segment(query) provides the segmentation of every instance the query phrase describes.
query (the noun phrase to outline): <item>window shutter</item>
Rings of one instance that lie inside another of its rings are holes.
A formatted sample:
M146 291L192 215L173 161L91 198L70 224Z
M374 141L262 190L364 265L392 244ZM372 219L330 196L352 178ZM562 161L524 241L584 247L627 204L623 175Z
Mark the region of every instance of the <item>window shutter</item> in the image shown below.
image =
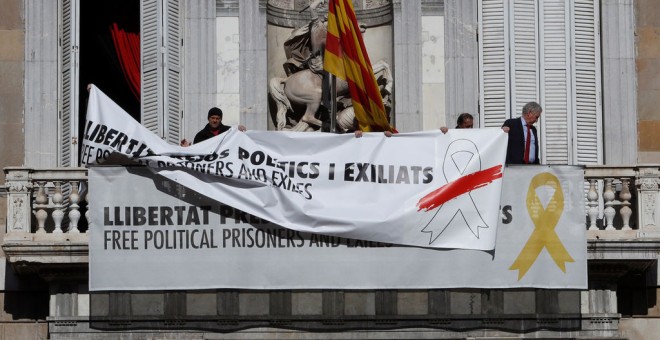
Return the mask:
M141 62L142 66L141 85L141 99L142 121L143 125L169 142L178 144L180 132L180 36L180 13L179 0L141 0Z
M78 166L78 151L76 142L78 129L79 93L79 80L78 76L79 66L79 0L64 0L61 2L60 13L61 22L59 35L60 39L61 69L59 83L60 98L58 138L59 144L58 165L62 167Z
M505 0L479 0L479 62L480 70L479 74L480 80L479 88L480 92L481 126L486 127L499 127L509 115L509 81L507 76L509 72L508 68L507 45L508 39L505 28Z
M543 164L571 164L571 147L569 137L572 133L571 114L571 104L569 93L571 93L570 64L569 42L570 38L569 29L569 20L570 10L568 0L543 0L541 4L540 24L541 52L541 92L543 96L542 105L544 110L542 118L543 124L541 132Z
M600 69L599 0L479 0L480 39L479 43L480 87L480 105L485 127L500 126L504 119L519 116L523 105L530 101L538 101L545 110L540 121L542 162L546 164L597 164L602 162L602 143L601 124L602 114Z
M572 43L574 71L572 73L572 82L575 90L573 94L573 106L575 113L573 124L576 128L573 145L578 164L602 164L602 145L601 124L602 110L600 69L599 0L574 0L571 23L574 39Z
M181 114L181 89L180 82L181 67L180 63L181 47L181 41L180 30L181 26L180 19L181 17L179 0L169 0L166 2L165 15L165 58L165 66L166 82L164 88L165 104L165 134L168 142L178 144L180 140Z
M538 54L538 47L537 18L538 12L536 6L537 1L521 0L515 0L511 2L510 39L511 44L510 46L511 54L510 58L511 70L511 103L510 118L520 116L524 105L531 101L540 101L539 95Z
M140 17L141 19L141 63L142 67L141 74L141 110L142 112L141 123L150 130L162 137L163 135L163 124L159 112L163 112L163 101L161 89L162 79L162 74L159 70L159 65L163 64L162 60L163 56L160 50L161 44L159 39L162 37L162 3L158 0L142 0Z

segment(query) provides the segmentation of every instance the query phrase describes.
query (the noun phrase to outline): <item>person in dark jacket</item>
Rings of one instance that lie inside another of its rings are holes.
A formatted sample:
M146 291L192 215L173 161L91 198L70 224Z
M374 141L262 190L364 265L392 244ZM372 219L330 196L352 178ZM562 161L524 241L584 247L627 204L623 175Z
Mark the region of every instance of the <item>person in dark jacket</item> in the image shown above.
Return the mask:
M464 112L459 115L457 119L457 123L456 128L458 129L469 128L473 128L473 117L470 113ZM439 128L443 133L447 133L448 132L448 128L444 126Z
M508 128L508 143L506 159L506 164L540 164L539 141L536 128L532 125L537 122L542 112L541 106L535 102L529 102L522 108L522 117L509 119L505 121L502 127L503 129Z
M201 130L196 134L194 139L193 144L199 143L203 141L228 131L230 127L223 124L222 123L223 114L222 110L216 107L212 107L208 112L208 124ZM188 146L192 144L185 139L182 139L180 146ZM241 131L246 131L246 129L243 125L239 125L238 128Z

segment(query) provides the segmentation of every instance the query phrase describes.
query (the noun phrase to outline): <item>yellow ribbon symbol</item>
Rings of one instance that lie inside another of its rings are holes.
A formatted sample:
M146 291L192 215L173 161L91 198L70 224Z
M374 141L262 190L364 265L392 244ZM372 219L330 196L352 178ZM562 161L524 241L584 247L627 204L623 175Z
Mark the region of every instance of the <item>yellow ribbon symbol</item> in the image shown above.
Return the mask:
M544 247L558 267L565 273L566 271L565 262L575 262L564 246L554 230L563 212L564 206L564 196L558 178L551 173L545 172L537 175L531 180L527 195L526 201L527 209L532 221L535 225L535 229L517 258L508 270L519 270L518 281L522 278L534 263ZM555 191L545 210L536 193L535 189L545 185L553 187Z

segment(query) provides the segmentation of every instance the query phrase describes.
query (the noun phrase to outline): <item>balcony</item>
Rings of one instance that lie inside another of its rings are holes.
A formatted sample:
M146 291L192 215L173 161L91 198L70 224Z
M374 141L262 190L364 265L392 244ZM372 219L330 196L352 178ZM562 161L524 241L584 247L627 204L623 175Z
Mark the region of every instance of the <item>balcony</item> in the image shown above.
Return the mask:
M37 272L45 266L86 266L88 262L88 240L86 232L89 226L87 208L87 170L83 168L36 169L20 167L9 167L4 169L6 177L7 205L7 226L2 245L9 262L18 273ZM660 213L660 165L640 165L636 166L585 166L585 225L588 237L589 260L634 260L655 261L660 247L660 224L658 220Z
M88 238L86 233L88 217L83 217L80 206L86 195L82 194L80 188L87 186L87 170L82 168L33 169L25 168L5 168L7 199L7 224L2 246L8 261L18 274L42 273L45 269L84 267L88 264ZM85 226L82 230L77 226L81 224Z
M12 167L5 168L7 203L7 224L2 246L8 262L19 275L37 275L49 283L51 298L49 317L51 333L77 334L90 331L89 319L91 294L84 287L76 294L70 294L71 281L78 287L86 286L88 263L88 230L95 227L90 225L87 207L88 178L86 169L76 168L39 169ZM585 167L584 198L584 226L587 232L589 290L564 292L570 301L580 300L578 308L568 313L555 311L551 319L578 325L582 335L614 336L618 334L621 315L620 299L630 299L626 292L620 297L617 285L622 278L644 273L656 263L660 247L660 226L657 219L660 213L660 166L589 166ZM372 296L379 306L391 306L386 303L413 296L418 297L414 306L434 305L451 297L460 301L466 295L485 304L501 300L486 298L492 294L503 299L504 295L532 297L557 304L560 292L543 290L499 292L473 290L461 291L389 291L351 292L360 296ZM237 311L241 298L271 311L291 305L291 301L315 294L330 302L337 296L343 297L344 291L309 292L224 290L212 293L218 301L228 300ZM257 325L266 325L276 317L268 315L264 320L257 318L249 322L235 316L215 316L228 322L217 327L223 331L235 330L253 322ZM394 325L404 325L412 317L394 308L387 316ZM173 305L163 310L184 310L186 298L173 299L166 293L161 293L163 301ZM409 326L437 327L437 316L429 311L428 321L410 321ZM101 299L117 302L118 297L127 296L138 301L145 296L119 293L101 294ZM487 315L478 314L470 324L475 327L491 328ZM518 328L524 318L502 315L501 319ZM351 322L357 322L362 327L376 318L345 318ZM447 327L458 327L461 321L446 319ZM537 319L532 327L552 328ZM300 318L300 327L309 327L309 319ZM208 292L189 292L191 301L195 301L195 294L208 294ZM554 304L541 303L540 307Z

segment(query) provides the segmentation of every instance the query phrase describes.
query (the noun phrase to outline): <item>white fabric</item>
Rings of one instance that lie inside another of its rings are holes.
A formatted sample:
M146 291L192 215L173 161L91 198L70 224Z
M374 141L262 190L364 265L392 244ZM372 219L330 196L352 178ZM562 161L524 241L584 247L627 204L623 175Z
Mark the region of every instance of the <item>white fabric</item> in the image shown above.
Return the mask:
M429 193L480 169L501 169L505 159L507 137L499 128L452 130L446 134L435 131L400 134L387 138L381 133L370 133L361 138L337 134L254 131L240 132L235 129L187 148L168 144L135 121L94 86L90 93L82 156L83 165L92 165L120 155L139 162L160 175L217 201L292 230L355 239L424 247L490 250L494 248L502 182L499 177L432 209L420 209L419 204ZM457 157L461 154L470 154L458 172L442 174L450 154ZM453 223L437 211L461 212L466 223Z
M495 250L490 252L474 250L445 250L400 246L299 232L282 228L223 204L218 203L142 167L92 167L89 171L89 200L92 223L90 227L90 290L151 290L228 288L251 289L414 289L463 287L484 288L503 288L522 287L587 289L586 231L584 213L582 168L573 167L519 166L506 168L503 184L502 206ZM549 174L556 177L561 185L563 208L553 231L574 262L565 262L563 271L545 247L535 257L526 257L528 269L520 278L521 270L512 269L538 227L529 216L539 208L529 208L526 199L530 189L537 195L546 210L557 206L556 188L545 186L532 188L531 180L540 174ZM206 216L200 207L211 207ZM168 221L165 211L174 212ZM147 213L142 217L136 212L141 210ZM181 222L176 218L181 210Z

